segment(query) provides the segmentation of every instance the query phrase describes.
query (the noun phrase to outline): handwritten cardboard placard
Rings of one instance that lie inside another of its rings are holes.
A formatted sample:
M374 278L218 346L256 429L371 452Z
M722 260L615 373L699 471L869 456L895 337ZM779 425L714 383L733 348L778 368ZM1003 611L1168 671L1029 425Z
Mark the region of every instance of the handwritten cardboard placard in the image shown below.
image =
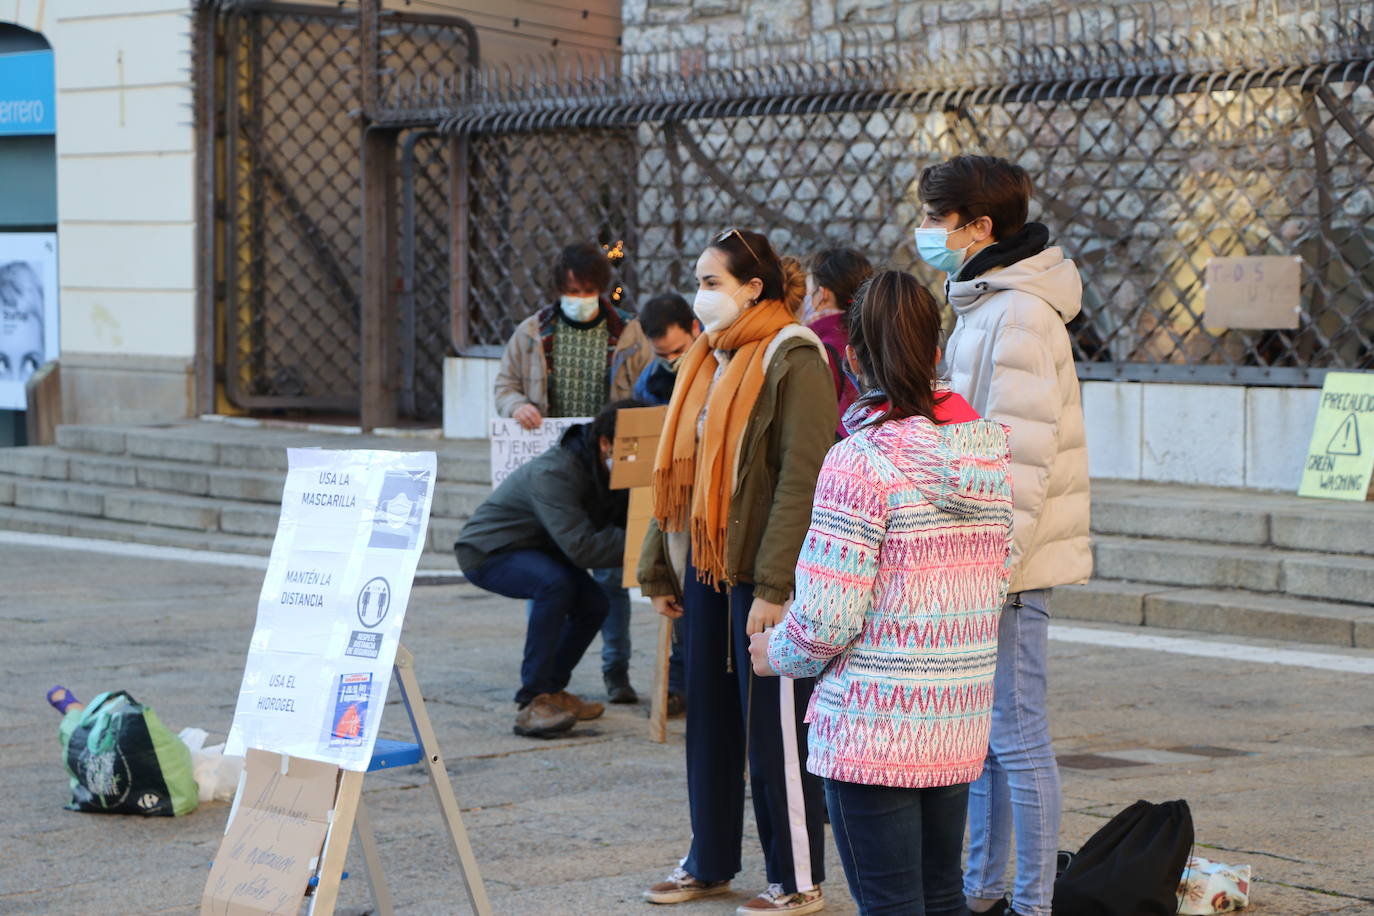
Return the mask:
M1301 259L1294 256L1213 257L1208 263L1205 276L1205 325L1218 329L1294 329L1298 327L1301 312L1300 291Z
M491 460L491 481L493 489L499 486L514 470L558 444L563 435L570 426L591 422L589 418L545 418L539 428L527 431L514 419L495 419L491 421L490 434Z
M1304 496L1360 501L1368 499L1374 464L1374 372L1331 372L1326 375L1299 493Z
M302 903L315 860L321 852L337 791L339 772L338 766L249 748L246 755L244 779L225 834L220 845L201 902L202 916L261 916L265 914L296 914Z

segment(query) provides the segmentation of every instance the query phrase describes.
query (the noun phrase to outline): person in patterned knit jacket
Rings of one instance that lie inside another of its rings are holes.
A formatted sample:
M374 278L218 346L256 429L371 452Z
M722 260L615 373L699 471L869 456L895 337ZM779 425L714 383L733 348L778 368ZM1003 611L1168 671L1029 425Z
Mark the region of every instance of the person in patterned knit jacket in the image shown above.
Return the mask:
M832 447L820 472L811 524L798 562L795 601L778 626L752 638L751 650L756 674L818 679L807 720L810 724L807 768L824 779L826 800L843 868L862 915L965 916L961 861L969 785L983 769L991 721L999 615L1008 589L1013 516L1008 435L1002 424L980 418L959 395L936 386L941 316L934 298L908 273L884 270L863 286L850 317L849 362L869 390L845 416L852 436Z

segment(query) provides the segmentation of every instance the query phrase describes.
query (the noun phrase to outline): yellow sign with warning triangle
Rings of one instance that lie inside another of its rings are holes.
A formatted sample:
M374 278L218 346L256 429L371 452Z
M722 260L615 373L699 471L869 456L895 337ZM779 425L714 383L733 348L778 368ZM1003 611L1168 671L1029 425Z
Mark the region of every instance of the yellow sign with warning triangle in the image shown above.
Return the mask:
M1374 372L1331 372L1326 375L1299 493L1304 496L1350 500L1365 500L1371 496L1371 475L1374 471Z

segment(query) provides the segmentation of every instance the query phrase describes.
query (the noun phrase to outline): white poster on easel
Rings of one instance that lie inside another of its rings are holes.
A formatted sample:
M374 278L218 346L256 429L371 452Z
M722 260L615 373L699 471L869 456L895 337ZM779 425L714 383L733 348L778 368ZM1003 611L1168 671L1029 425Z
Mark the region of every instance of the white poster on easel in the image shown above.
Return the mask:
M434 452L346 451L291 449L279 524L258 604L257 618L225 754L243 755L249 747L334 764L350 770L365 771L370 761L417 565L425 542L437 464Z

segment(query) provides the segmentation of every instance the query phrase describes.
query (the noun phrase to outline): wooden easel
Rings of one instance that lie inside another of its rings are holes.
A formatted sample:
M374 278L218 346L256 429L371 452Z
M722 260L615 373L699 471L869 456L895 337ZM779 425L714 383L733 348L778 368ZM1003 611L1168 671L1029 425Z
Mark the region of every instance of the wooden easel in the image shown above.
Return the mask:
M413 655L402 644L397 650L393 672L409 717L416 743L377 740L368 772L424 763L459 860L472 912L480 916L490 916L492 911L438 744L415 676ZM331 825L327 833L315 877L315 890L306 912L311 916L332 916L336 906L350 835L356 833L361 847L376 916L395 916L390 893L383 873L373 827L361 793L365 773L342 770Z

